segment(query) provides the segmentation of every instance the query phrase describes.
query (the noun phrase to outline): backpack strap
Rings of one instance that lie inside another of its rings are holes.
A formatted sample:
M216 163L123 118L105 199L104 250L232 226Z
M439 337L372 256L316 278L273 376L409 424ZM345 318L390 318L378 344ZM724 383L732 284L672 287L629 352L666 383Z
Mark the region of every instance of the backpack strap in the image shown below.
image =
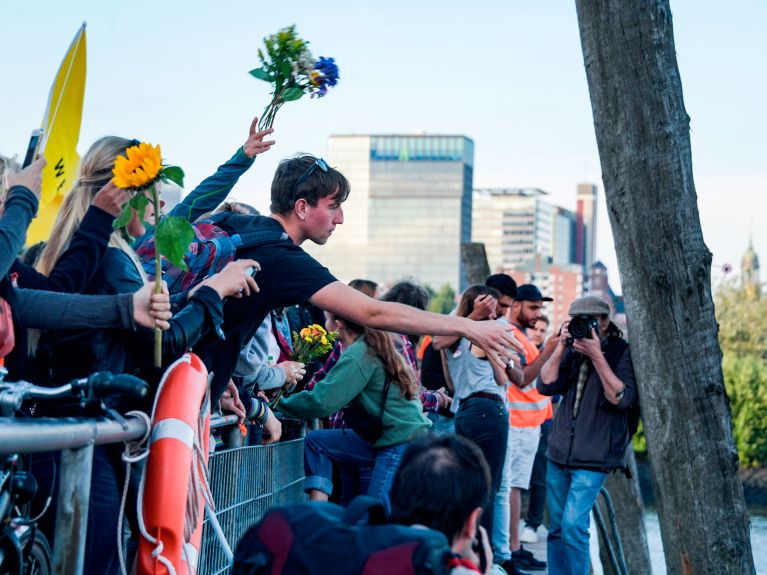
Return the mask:
M389 375L385 371L385 383L382 392L381 406L380 407L379 418L383 424L383 419L385 407L386 402L388 398L388 394L391 382Z
M240 238L240 248L247 247L254 247L274 242L285 241L291 241L287 233L281 229L275 229L271 226L264 225L265 216L255 216L230 212L223 212L218 214L215 214L206 220L214 223L224 229L232 235Z
M367 524L374 525L383 525L387 523L386 511L383 502L377 498L361 495L353 499L346 509L343 516L342 522L347 525L353 525L359 523L367 516Z

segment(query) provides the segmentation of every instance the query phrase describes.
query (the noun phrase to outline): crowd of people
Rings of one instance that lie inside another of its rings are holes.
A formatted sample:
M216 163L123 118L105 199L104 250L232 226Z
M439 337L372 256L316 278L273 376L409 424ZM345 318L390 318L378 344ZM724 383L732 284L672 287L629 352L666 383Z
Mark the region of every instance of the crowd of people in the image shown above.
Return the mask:
M629 437L628 412L637 400L628 345L610 318L610 305L594 297L578 298L569 309L573 318L594 320L586 336L572 337L566 324L550 328L542 310L547 299L535 285L517 285L509 275L496 274L464 290L453 313L444 315L427 312L428 294L416 281L402 281L382 291L372 278L343 283L299 246L307 240L323 245L344 221L343 204L352 190L343 174L307 153L281 161L273 178L269 216L227 198L242 174L274 144L270 130L258 131L254 120L244 146L168 213L188 219L200 233L215 224L240 242L232 261L190 285L172 284L171 293L153 294L154 254L151 248L157 218L151 203L121 228L112 226L129 196L111 182L114 163L136 140L110 136L96 140L82 159L77 180L63 201L48 243L21 256L26 230L39 204L43 157L19 172L4 170L0 230L1 301L12 310L14 347L4 359L7 381L25 380L52 386L99 371L136 374L156 388L163 370L189 349L197 353L210 371L212 403L254 423L251 441L279 441L283 419L321 420L305 441L305 487L310 499L348 502L359 493L381 498L394 520L443 530L465 567L516 574L547 567L521 544L536 541L546 502L549 510L548 553L549 573L588 574L588 514L608 473L623 466ZM122 484L126 480L117 445L95 448L85 563L86 573L118 573L116 538ZM305 362L295 360L292 334L316 323L339 335L328 356ZM42 494L55 493L56 453L29 458ZM88 416L77 404L34 405L34 416ZM151 399L140 401L114 397L107 402L115 411L150 410ZM153 366L153 327L162 328L163 367ZM450 485L468 461L476 462L463 490ZM41 528L53 539L53 509L41 520ZM521 517L521 492L531 491L526 518ZM136 514L128 507L125 520L136 534Z

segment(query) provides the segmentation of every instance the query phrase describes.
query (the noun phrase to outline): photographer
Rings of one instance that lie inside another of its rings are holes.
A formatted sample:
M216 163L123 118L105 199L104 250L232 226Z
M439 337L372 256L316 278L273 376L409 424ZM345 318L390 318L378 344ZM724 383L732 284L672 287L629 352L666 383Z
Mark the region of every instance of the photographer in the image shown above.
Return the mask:
M629 437L628 411L637 398L634 374L628 345L619 329L609 319L610 309L607 303L593 296L585 296L574 301L568 312L572 319L561 327L557 348L542 369L537 388L544 395L562 394L563 399L553 421L547 452L547 486L550 521L548 541L549 572L553 575L585 575L589 573L589 515L608 473L624 466Z

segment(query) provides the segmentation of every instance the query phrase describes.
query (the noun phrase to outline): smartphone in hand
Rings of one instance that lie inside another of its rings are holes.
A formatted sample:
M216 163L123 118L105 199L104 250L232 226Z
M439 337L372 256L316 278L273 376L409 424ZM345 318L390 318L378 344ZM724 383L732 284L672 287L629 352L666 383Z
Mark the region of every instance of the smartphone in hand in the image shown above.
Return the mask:
M36 159L42 139L43 133L43 129L34 129L32 131L22 167L22 169L28 166Z

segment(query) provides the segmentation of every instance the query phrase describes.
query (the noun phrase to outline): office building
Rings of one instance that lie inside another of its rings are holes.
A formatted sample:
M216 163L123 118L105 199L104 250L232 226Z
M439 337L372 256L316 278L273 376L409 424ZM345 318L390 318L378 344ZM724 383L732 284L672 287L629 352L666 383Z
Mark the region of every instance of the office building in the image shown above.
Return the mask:
M538 255L548 258L553 255L552 218L553 208L546 200L547 192L536 188L490 188L475 190L473 195L472 218L472 241L484 243L491 272L499 272L533 260Z
M597 188L594 184L583 183L577 185L576 231L576 245L575 262L582 264L584 273L588 273L595 260L596 232Z
M459 290L466 286L461 259L461 244L471 240L471 224L474 145L472 139L457 135L343 135L329 137L328 162L345 174L351 184L351 194L344 205L345 223L337 228L325 246L307 246L307 250L343 281L364 277L386 285L405 277L412 277L437 290L446 283Z

